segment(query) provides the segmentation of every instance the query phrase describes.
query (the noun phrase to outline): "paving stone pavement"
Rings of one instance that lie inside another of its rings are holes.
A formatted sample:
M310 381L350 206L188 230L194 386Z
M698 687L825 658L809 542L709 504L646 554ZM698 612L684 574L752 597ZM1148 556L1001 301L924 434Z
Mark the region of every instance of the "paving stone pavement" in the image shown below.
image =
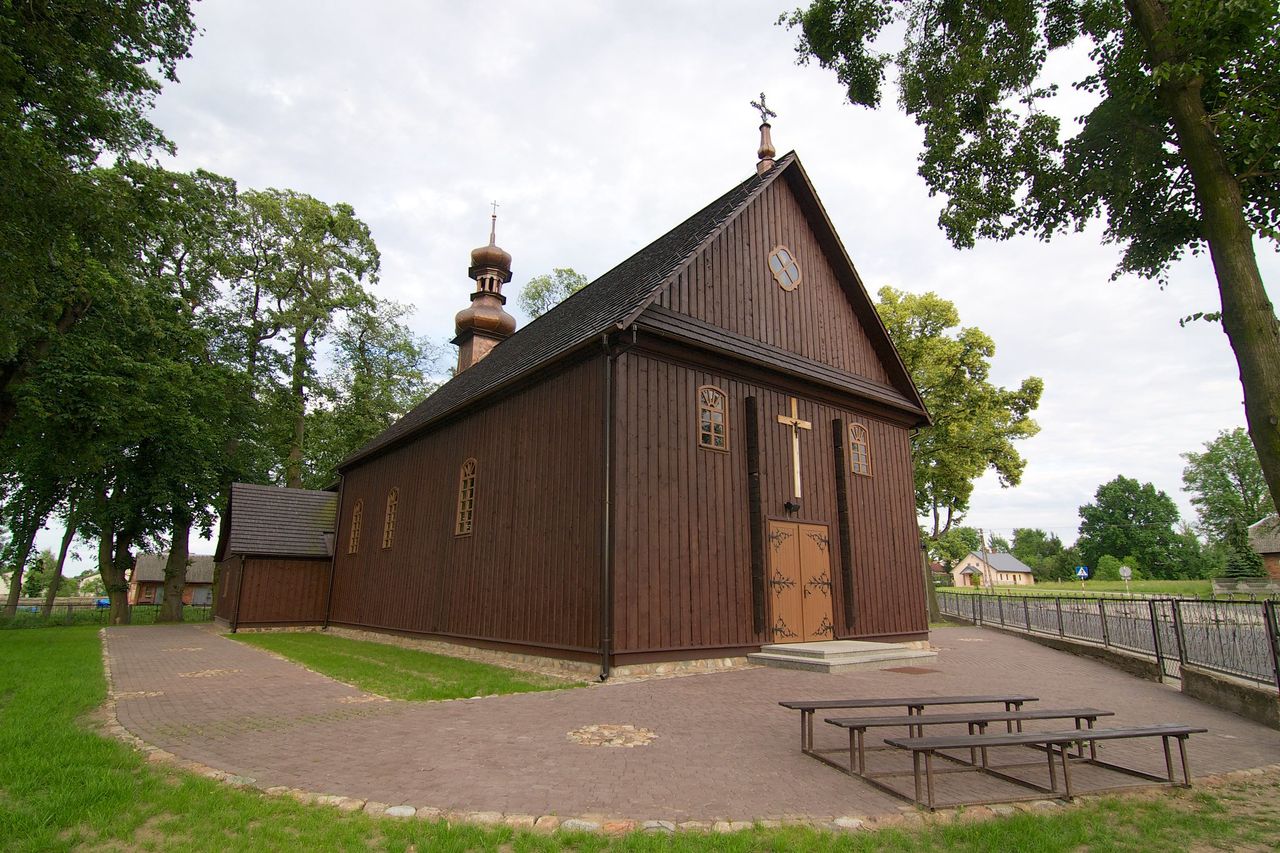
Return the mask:
M429 703L382 700L222 635L210 625L115 627L105 632L119 723L146 743L232 774L253 778L257 787L283 786L386 803L460 811L573 816L619 816L639 820L744 820L801 817L821 821L844 815L899 814L905 803L798 753L798 715L776 705L782 699L1013 692L1039 696L1041 707L1093 706L1117 711L1101 725L1176 722L1206 726L1210 733L1191 737L1189 752L1194 775L1217 773L1280 763L1280 733L1182 695L1175 687L1141 681L1105 665L982 628L945 628L932 632L941 656L922 674L869 671L833 674L757 668L558 691ZM582 745L567 733L594 724L620 724L651 730L657 736L646 745L624 748ZM1158 741L1105 744L1102 757L1155 772L1164 771ZM947 776L942 785L974 795L1014 791L968 771ZM1072 779L1080 788L1123 781L1091 768ZM841 732L818 722L818 747L837 747L846 742ZM873 770L904 756L875 753ZM1028 779L1048 776L1042 765L1027 769Z

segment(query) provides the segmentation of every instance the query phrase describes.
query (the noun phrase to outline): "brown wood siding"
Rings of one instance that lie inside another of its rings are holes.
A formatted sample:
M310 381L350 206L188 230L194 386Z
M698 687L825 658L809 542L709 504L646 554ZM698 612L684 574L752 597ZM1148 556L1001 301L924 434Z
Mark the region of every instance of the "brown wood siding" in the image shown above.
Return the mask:
M890 383L889 377L853 310L793 191L785 181L774 182L758 197L662 292L656 304L885 385ZM801 266L802 280L794 292L783 291L766 265L769 253L778 245L786 245Z
M599 649L599 621L602 490L603 358L595 355L520 391L443 425L394 450L361 463L345 474L340 510L332 623L505 642L555 649ZM455 537L459 471L468 457L477 461L472 534ZM399 488L395 531L390 549L381 548L387 492ZM357 553L349 556L350 514L356 500L363 500L363 528Z
M239 595L239 615L234 614L235 601L231 599L231 616L240 628L260 624L317 624L323 622L330 575L329 559L283 558L266 558L246 557L242 571L236 560L237 587L244 586L231 592Z
M621 357L618 367L618 442L615 580L615 648L621 653L653 652L666 649L746 646L771 640L753 630L747 466L744 421L746 397L755 396L759 403L761 496L765 518L788 519L782 505L792 497L790 429L777 423L776 415L789 411L789 397L798 397L800 417L812 422L814 430L801 433L801 457L804 498L801 511L789 520L827 525L834 532L838 523L835 476L848 478L855 603L855 624L850 628L840 606L835 608L837 636L858 638L927 632L907 429L854 408L814 401L782 384L772 387L634 350ZM697 388L709 383L725 390L729 401L729 453L697 448ZM845 462L837 472L830 430L834 418L863 423L869 430L875 477L852 476ZM846 593L836 571L836 602Z
M239 573L240 561L238 556L216 563L214 595L214 616L230 623L234 616L237 595L239 588Z

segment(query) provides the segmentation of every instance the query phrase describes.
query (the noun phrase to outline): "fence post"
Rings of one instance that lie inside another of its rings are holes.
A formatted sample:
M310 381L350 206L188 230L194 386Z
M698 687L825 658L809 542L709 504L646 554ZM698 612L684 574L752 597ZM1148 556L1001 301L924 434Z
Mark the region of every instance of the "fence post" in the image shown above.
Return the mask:
M1029 596L1024 595L1023 598L1024 613L1026 624L1026 628L1029 633L1032 632L1032 628L1029 607Z
M998 607L999 623L1002 628L1006 626L1003 606L1003 597L998 594L996 596Z
M973 594L968 597L971 602L971 611L973 615L973 621L974 625L980 625L978 601L978 594Z
M1156 603L1155 599L1148 599L1148 605L1153 641L1153 649L1163 680L1163 659L1160 636Z
M1178 643L1178 652L1180 665L1186 664L1187 660L1186 644L1182 619L1180 604L1180 600L1174 598L1171 603L1174 621L1175 633Z
M1280 690L1280 637L1278 633L1276 618L1276 601L1268 599L1263 602L1263 611L1272 659L1273 669L1276 681L1277 689Z
M1105 647L1110 647L1109 635L1106 618L1105 606L1105 598L1098 598L1098 605L1102 635L1102 640Z
M1062 603L1061 598L1055 596L1055 600L1057 613L1057 623L1058 625L1059 637L1065 637L1065 633L1062 609Z

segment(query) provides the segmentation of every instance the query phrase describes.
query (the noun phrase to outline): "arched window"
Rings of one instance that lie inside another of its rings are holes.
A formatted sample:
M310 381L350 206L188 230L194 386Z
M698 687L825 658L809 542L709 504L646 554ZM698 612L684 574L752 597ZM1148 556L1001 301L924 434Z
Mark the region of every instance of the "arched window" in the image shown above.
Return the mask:
M769 267L777 283L786 291L793 291L801 281L801 274L797 262L787 247L779 245L770 254L768 258Z
M727 398L724 392L713 386L703 386L698 389L699 423L699 447L724 451L728 450Z
M356 554L358 550L361 530L362 526L363 500L361 499L356 501L352 511L349 534L348 554Z
M855 423L850 425L850 449L851 469L854 474L871 477L872 473L872 465L867 428L861 424Z
M463 464L460 473L456 517L455 536L469 535L472 531L474 513L476 482L476 462L475 458L469 458Z
M386 502L386 507L384 519L384 529L382 547L384 549L389 549L392 543L394 531L398 498L398 488L392 488L388 494Z

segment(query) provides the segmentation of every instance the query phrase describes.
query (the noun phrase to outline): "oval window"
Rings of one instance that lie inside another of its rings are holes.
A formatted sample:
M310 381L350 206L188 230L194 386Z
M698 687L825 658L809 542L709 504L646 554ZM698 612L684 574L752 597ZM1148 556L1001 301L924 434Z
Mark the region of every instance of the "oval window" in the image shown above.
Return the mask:
M784 290L791 291L797 287L801 279L801 274L797 262L789 250L784 246L778 246L770 254L768 260L769 267L775 279Z

